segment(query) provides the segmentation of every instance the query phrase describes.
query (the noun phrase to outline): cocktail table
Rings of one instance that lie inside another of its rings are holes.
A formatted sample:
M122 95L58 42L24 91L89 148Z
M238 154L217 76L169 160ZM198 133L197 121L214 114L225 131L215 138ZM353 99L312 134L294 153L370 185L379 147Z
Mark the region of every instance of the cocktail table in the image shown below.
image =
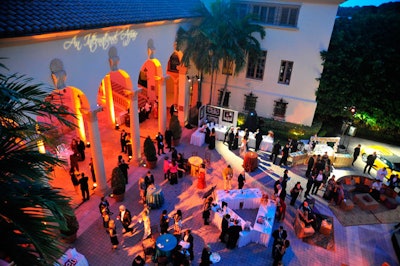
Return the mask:
M354 195L353 199L356 204L363 210L374 210L378 208L379 207L379 203L367 193L360 193L362 194L358 194Z

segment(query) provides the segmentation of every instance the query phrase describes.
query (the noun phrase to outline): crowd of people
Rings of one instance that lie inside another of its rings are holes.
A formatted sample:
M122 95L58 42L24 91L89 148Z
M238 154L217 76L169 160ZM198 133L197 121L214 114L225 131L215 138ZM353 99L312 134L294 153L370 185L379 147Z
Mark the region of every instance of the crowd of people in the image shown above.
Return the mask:
M282 224L285 218L286 210L286 201L300 213L300 217L307 226L311 226L317 231L320 225L321 220L310 205L309 199L323 189L323 197L331 204L340 205L345 198L343 184L337 181L335 175L332 175L332 163L326 152L322 155L313 155L308 161L305 176L307 184L304 189L299 181L292 187L288 188L289 172L286 168L283 175L273 185L273 198L277 207L275 219L280 224L272 234L273 241L272 250L273 265L282 265L282 260L287 250L290 246L290 242L287 238L287 233ZM149 170L145 176L139 178L138 184L140 197L140 202L144 207L135 220L128 208L123 205L119 206L119 211L116 217L112 219L108 201L103 197L99 206L104 228L109 236L112 248L117 249L120 243L117 234L117 228L120 224L123 233L133 235L139 223L143 223L143 240L152 237L150 214L146 201L147 189L155 184L155 178ZM189 228L185 229L182 210L171 211L163 210L158 223L161 234L171 233L181 240L191 243L185 248L178 244L171 253L171 261L173 265L188 265L194 260L193 237ZM164 156L163 167L164 179L169 181L170 185L178 184L178 180L188 171L188 163L183 154L178 151L172 144L172 132L167 128L163 135L160 131L154 139L158 155ZM237 244L242 227L239 222L227 214L222 218L221 231L219 239L229 249L234 249ZM272 163L287 166L289 153L297 151L297 144L295 140L290 139L283 145L278 141L274 144L269 158ZM235 178L232 165L226 165L221 174L224 190L228 191L235 187L242 190L246 184L246 172L242 169ZM239 131L230 127L223 142L228 144L229 151L240 149L239 155L243 156L248 150L249 131L245 128L245 133L239 145ZM80 186L84 200L89 200L89 193L87 183L88 178L82 172L80 180L75 176L76 164L71 172L71 179L76 186ZM214 199L208 196L204 201L202 209L202 219L205 226L210 224L211 213ZM380 169L370 191L371 195L375 198L379 197L381 183L387 174L386 169ZM205 142L210 150L215 149L215 130L204 125L202 129L205 135ZM210 265L211 247L206 244L202 252L200 265ZM129 136L123 129L120 136L121 152L128 153L127 142ZM124 174L128 184L128 172L129 166L119 154L118 159L118 165ZM369 172L376 158L376 153L368 157L364 172ZM255 152L259 149L262 138L262 133L257 129L255 137L256 141ZM77 153L77 157L85 159L78 147L79 143L74 139L73 144ZM134 260L133 265L144 265L144 260L139 254ZM360 145L355 148L353 156L353 165L360 153ZM393 175L392 181L393 187L399 183L399 178ZM299 206L295 205L304 191L304 197ZM157 254L153 258L156 262ZM94 172L92 174L95 183Z

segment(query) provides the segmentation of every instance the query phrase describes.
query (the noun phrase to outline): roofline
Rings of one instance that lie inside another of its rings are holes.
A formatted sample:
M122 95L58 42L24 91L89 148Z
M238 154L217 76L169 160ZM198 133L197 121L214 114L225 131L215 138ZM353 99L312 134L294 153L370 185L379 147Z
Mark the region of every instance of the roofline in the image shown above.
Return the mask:
M0 48L13 46L21 44L27 45L28 44L36 44L42 42L54 41L69 38L78 35L84 35L92 33L98 33L99 31L106 32L115 31L130 28L142 28L154 26L166 25L184 23L197 18L179 18L181 19L167 20L157 21L131 24L92 29L85 29L57 32L41 34L27 36L4 38L0 38Z

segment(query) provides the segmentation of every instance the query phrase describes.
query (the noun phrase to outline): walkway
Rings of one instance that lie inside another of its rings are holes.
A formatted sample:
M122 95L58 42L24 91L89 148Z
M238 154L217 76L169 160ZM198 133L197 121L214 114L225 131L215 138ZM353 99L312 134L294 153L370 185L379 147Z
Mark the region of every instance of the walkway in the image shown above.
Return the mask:
M158 167L152 171L156 179L156 183L162 187L165 195L165 203L161 210L151 210L150 216L153 228L158 230L159 219L162 209L166 209L171 215L179 208L183 213L183 227L192 229L194 237L194 245L195 259L193 265L199 265L201 251L205 244L210 244L212 251L217 252L222 256L219 265L271 265L271 242L268 248L254 243L240 249L228 250L222 243L218 242L219 230L213 225L203 226L201 217L202 197L205 191L216 184L218 190L223 188L221 173L222 169L228 164L233 165L235 178L241 169L242 159L232 152L221 142L217 141L216 150L211 151L211 162L207 169L207 189L197 191L196 182L189 174L180 179L178 185L172 186L163 179L162 166L163 157L159 156ZM329 251L322 248L306 244L295 236L293 230L294 209L288 205L286 220L282 224L288 232L288 238L292 243L284 258L284 265L363 265L370 266L380 265L385 261L392 265L399 265L390 240L390 230L394 224L382 224L344 227L334 218L334 225L335 251ZM80 228L77 241L72 245L81 253L85 255L91 265L101 266L116 265L131 265L133 258L138 254L142 254L141 240L143 233L143 224L136 224L137 232L133 237L123 236L121 232L121 227L117 222L118 230L118 235L121 245L117 251L112 251L109 237L104 231L98 209L100 197L94 193L89 201L82 204L80 195L76 194L69 178L60 169L54 182L61 186L72 196L77 207L76 214L80 223ZM284 169L265 160L263 170L257 170L246 177L247 181L245 187L259 187L271 195L273 183L283 174ZM112 169L116 164L119 153L119 131L104 128L100 119L102 146L106 172L110 174ZM129 183L123 204L135 215L139 214L142 210L142 205L138 203L139 199L137 181L149 169L130 166L129 173ZM178 151L184 153L186 158L191 156L194 152L203 157L207 147L197 147L189 144L191 134L194 130L189 130L184 128L181 143L178 147ZM150 119L141 124L141 141L148 135L155 136L157 132L157 123L155 119ZM288 172L291 179L287 186L288 190L299 180L304 188L307 180L293 172L302 173L301 167L296 167ZM335 217L319 193L316 197L316 206L321 213L330 216ZM364 164L359 160L354 169L335 170L334 175L340 176L355 172L359 173ZM120 204L109 198L114 220ZM244 216L254 222L257 210L252 211L242 211ZM353 140L348 147L353 147L358 140ZM89 174L85 169L88 159L81 167ZM275 223L275 228L280 224Z

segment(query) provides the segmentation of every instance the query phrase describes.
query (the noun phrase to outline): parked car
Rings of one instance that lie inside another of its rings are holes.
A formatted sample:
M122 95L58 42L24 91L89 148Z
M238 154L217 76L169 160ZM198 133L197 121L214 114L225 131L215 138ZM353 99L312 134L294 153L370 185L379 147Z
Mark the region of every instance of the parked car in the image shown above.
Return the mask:
M377 154L377 159L376 159L373 167L376 169L380 169L381 168L386 167L388 172L387 177L388 178L393 174L400 174L400 156L396 155L387 148L382 146L374 145L370 146L366 146L361 149L362 161L366 162L368 155L373 153L375 151Z

